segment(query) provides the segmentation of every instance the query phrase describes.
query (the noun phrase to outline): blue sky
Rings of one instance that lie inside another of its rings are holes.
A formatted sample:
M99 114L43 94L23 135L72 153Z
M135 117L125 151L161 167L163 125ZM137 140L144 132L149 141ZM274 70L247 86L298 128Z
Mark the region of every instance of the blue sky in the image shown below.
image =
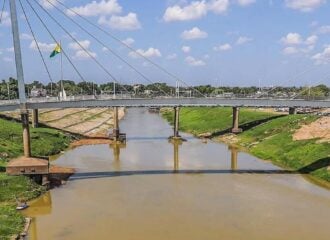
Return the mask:
M330 85L330 16L330 3L326 0L157 0L150 1L116 0L74 1L62 0L62 2L139 51L143 55L164 67L191 85L205 84L235 86L245 86L256 85L267 86L280 85L289 86L294 85L325 84ZM118 81L131 84L138 83L148 83L93 39L69 21L47 2L51 1L62 9L56 0L37 0L60 22L89 53L88 54L72 39L44 14L42 10L31 0L32 4L55 36L57 41L61 41L63 50L68 54L85 79L101 83L110 81L109 77L102 69L98 67L90 56L94 57L106 67L110 73L114 75ZM22 12L17 1L18 8L25 79L27 83L36 80L47 83L49 79L43 66L34 41L28 28ZM172 79L96 29L85 23L77 16L72 16L68 10L66 14L80 23L96 37L110 47L155 82L165 82L176 85ZM0 30L0 78L4 79L16 75L9 15L9 5L7 0ZM57 82L60 78L60 56L49 60L49 55L54 47L54 41L44 29L24 0L23 4L51 73L52 78ZM81 80L64 57L64 79Z

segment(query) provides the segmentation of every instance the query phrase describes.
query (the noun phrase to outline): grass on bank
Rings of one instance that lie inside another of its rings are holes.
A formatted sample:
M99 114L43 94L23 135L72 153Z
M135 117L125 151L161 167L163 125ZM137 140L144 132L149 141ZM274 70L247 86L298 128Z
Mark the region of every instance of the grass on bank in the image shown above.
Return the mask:
M180 108L180 130L186 132L196 135L203 133L213 133L226 130L232 127L232 116L233 112L231 107L193 107L189 108ZM264 119L275 116L275 113L264 112L252 109L246 109L242 108L240 111L239 124L244 124L255 121ZM174 118L173 109L164 109L162 112L163 117L173 124Z
M14 177L8 176L4 173L0 173L0 235L0 239L9 239L12 235L17 234L23 229L24 225L24 218L16 209L16 198L20 201L26 201L36 197L45 192L45 188L38 185L28 178L22 176L18 177Z
M8 176L4 173L1 172L5 170L5 166L10 159L17 157L23 154L22 132L22 128L21 124L14 121L11 121L0 119L0 233L0 239L9 239L13 234L17 234L22 230L24 223L24 218L20 213L16 211L16 197L21 201L29 200L38 196L46 190L44 188L36 184L28 178L22 176L18 177L14 176ZM30 128L31 134L31 140L32 156L47 156L55 154L67 148L71 140L71 136L65 134L57 130L46 128L40 128L34 129Z
M292 136L297 129L302 125L308 124L318 119L318 116L304 115L289 115L282 118L275 119L271 121L251 129L239 135L239 144L249 149L252 154L262 159L271 160L276 164L294 170L298 170L322 159L325 161L330 161L325 159L330 158L330 143L324 142L320 142L319 139L294 141ZM330 174L326 167L324 167L310 173L316 177L330 182Z
M238 140L238 144L246 148L252 154L261 159L270 160L277 165L294 170L299 170L314 163L313 169L315 166L322 166L322 158L325 163L330 161L330 143L320 142L319 139L294 141L292 137L294 133L301 125L308 124L318 119L318 116L306 115L287 115L269 121L247 130L237 136ZM182 108L180 112L180 130L192 133L196 135L203 133L212 133L231 128L232 124L232 108ZM270 113L261 112L256 110L246 109L242 108L240 112L240 126L241 124L275 116ZM325 166L311 172L311 176L330 182L330 173ZM162 115L171 123L173 122L173 111L165 110Z

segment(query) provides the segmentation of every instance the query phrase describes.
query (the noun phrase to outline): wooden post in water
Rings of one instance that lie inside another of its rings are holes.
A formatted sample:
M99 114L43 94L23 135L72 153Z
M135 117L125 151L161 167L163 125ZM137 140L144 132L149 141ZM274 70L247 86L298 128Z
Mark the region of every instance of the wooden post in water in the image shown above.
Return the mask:
M232 133L241 133L242 131L241 127L240 129L239 126L239 107L233 107L233 120Z

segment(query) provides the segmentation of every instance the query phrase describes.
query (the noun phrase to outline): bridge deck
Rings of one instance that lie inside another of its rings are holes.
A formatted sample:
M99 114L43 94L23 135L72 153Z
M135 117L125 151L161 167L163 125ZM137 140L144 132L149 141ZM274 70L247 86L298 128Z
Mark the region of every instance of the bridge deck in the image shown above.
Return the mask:
M124 99L102 99L84 100L62 101L27 101L27 109L40 109L63 108L83 108L106 107L165 107L184 106L188 107L199 106L219 106L242 107L283 107L299 107L322 108L330 108L330 100L314 100L316 101L308 100L300 100L278 99L243 99L205 98L138 98L128 98ZM12 111L20 108L19 102L13 103L3 103L2 105L0 101L0 111Z

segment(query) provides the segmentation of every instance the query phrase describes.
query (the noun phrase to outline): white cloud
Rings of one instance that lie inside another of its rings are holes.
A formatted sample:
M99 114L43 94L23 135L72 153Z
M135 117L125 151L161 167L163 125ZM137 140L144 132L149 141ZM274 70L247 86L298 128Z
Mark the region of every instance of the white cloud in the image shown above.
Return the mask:
M305 41L305 44L310 45L315 45L318 40L318 36L314 35L309 36Z
M189 56L187 57L186 57L185 61L188 65L193 66L204 66L207 64L204 61L193 58L195 57Z
M50 44L46 43L38 42L38 45L40 49L40 51L45 52L49 52L49 53L53 51L56 45L57 44L51 43ZM29 44L29 48L33 50L38 51L37 45L35 41L32 41L30 45Z
M215 51L227 51L232 49L232 46L230 44L226 43L227 44L224 44L217 46L212 49Z
M252 4L256 2L256 0L237 0L237 2L239 5L244 7L245 6L251 5Z
M92 57L95 58L97 57L97 54L94 52L90 51L78 50L73 57L74 59L79 60L84 60L92 58Z
M208 8L209 10L215 12L213 13L221 14L227 12L228 9L230 4L229 0L211 0L208 4Z
M230 0L211 0L207 1L205 0L202 0L198 1L192 1L191 3L187 4L183 7L182 4L178 4L171 6L167 8L164 14L163 19L165 22L180 21L186 21L199 19L207 15L208 12L213 12L217 14L221 14L226 13L228 9L230 4ZM185 3L185 1L181 2Z
M20 39L25 40L33 40L33 38L30 34L24 33L23 33L20 35Z
M122 40L123 43L130 46L133 44L134 44L135 40L132 38L127 38L124 40Z
M69 48L75 50L79 51L78 50L88 49L90 46L90 41L88 40L81 40L83 41L79 41L78 40L79 44L76 42L69 43Z
M44 8L48 9L52 9L54 4L55 7L56 6L58 5L58 2L55 0L39 0L39 2Z
M197 27L195 27L190 30L186 30L181 34L181 38L186 39L184 40L188 40L199 39L206 38L208 37L208 33L201 30Z
M330 46L326 46L323 51L323 52L318 53L313 56L312 55L312 59L316 62L314 63L318 65L322 64L326 64L329 63L330 57Z
M171 60L173 60L177 58L177 54L173 53L174 54L169 54L166 58L166 59Z
M317 29L317 33L320 34L326 34L330 33L330 25L324 25L326 26L322 26Z
M191 51L191 47L189 46L184 46L181 48L184 53L189 53Z
M285 3L287 7L292 9L297 10L304 12L308 12L312 11L317 8L321 6L322 4L326 3L326 0L285 0Z
M159 49L158 49L151 47L150 48L146 50L140 49L137 50L137 52L136 54L135 52L131 52L130 51L129 56L133 58L137 58L140 56L137 53L139 53L141 55L148 58L155 57L161 57L162 55Z
M133 13L128 13L128 15L124 16L111 16L108 20L105 16L101 16L98 21L99 24L108 25L110 28L120 30L136 30L141 28L141 25L138 19L137 14Z
M81 41L69 43L68 47L76 52L75 53L73 57L73 58L77 60L85 60L91 58L96 58L97 56L97 54L96 53L89 50L91 43L89 40L81 40ZM102 50L104 50L103 48Z
M281 38L281 42L286 45L297 45L302 43L303 41L301 35L297 33L288 33L287 36Z
M84 16L91 16L108 15L117 14L121 13L122 9L122 7L118 4L117 0L111 0L105 1L107 0L101 0L100 2L94 1L83 6L75 7L71 8L71 9L66 11L68 15L74 16L76 14L71 11L73 11Z
M11 22L10 15L7 11L3 11L2 16L2 20L0 26L11 26Z
M166 22L177 21L184 21L198 19L206 15L208 10L206 2L204 0L202 1L197 1L191 2L191 4L184 7L178 6L180 5L175 5L167 8L163 17L163 18Z
M246 36L241 36L237 39L236 44L239 45L240 45L253 41L253 38L245 37Z
M300 51L295 47L287 47L283 49L282 52L284 55L290 55L298 53Z

